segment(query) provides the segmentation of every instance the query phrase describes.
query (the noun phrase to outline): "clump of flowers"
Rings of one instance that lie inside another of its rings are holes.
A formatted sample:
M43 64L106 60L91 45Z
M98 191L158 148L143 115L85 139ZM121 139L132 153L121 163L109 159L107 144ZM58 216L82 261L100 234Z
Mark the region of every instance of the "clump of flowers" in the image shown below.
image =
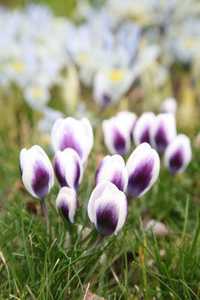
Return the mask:
M93 130L89 120L85 119L80 120L69 117L65 119L58 119L53 126L51 136L52 144L55 154L53 162L53 166L43 149L39 146L33 146L28 150L22 149L20 153L20 166L22 174L22 179L25 187L32 196L40 199L41 207L45 216L47 217L47 208L45 199L50 191L54 183L54 171L61 188L56 200L56 206L62 217L68 221L68 223L73 223L78 205L77 194L78 188L81 183L87 164L88 158L93 146ZM126 163L121 155L117 154L111 156L107 155L102 160L96 171L95 180L95 186L88 201L87 211L90 220L102 235L106 235L117 234L124 224L127 216L129 200L142 196L151 188L158 178L160 167L160 160L156 151L148 143L142 143L131 154ZM130 122L127 127L130 137L134 122ZM127 114L134 120L134 114ZM125 116L123 112L120 116Z
M144 112L139 118L129 112L120 113L108 120L103 121L102 127L103 131L104 142L108 150L113 154L127 155L132 147L131 142L134 142L136 146L146 142L153 147L161 156L164 156L164 164L172 174L180 173L185 170L191 160L192 155L190 139L185 135L181 134L177 134L175 111L176 107L173 99L167 99L168 102L165 102L160 109L167 111L172 111L170 112L163 112L157 115L151 112Z

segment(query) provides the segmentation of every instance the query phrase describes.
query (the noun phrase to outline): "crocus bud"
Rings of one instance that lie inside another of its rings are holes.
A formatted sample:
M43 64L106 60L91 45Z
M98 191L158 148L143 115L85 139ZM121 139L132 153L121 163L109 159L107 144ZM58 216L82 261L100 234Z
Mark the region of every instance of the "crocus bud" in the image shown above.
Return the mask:
M151 112L147 112L145 113L144 113L140 116L135 125L133 132L133 139L136 145L138 145L145 142L150 144L151 140L150 138L150 134L151 128L155 120L155 115Z
M95 188L92 193L88 203L88 214L90 221L94 224L97 229L102 235L106 235L117 234L124 224L126 219L127 213L127 200L125 194L116 187L113 183L106 181L99 183Z
M88 157L93 145L93 133L91 125L88 119L84 118L80 120L75 119L71 117L68 117L64 119L58 119L54 124L51 134L51 138L53 147L55 152L58 150L62 151L67 148L71 148L75 150L81 159L84 164Z
M160 110L163 113L169 113L176 114L177 106L177 104L175 98L170 97L168 98L167 98L163 101L161 105Z
M48 157L44 151L40 146L36 145L28 149L22 149L20 153L20 167L22 175L22 180L25 187L32 196L36 198L44 199L47 194L48 194L54 183L54 175L53 168L50 161Z
M187 167L192 157L192 153L190 140L186 135L182 134L180 134L170 143L165 152L164 158L164 162L166 166L172 174L180 173L184 171Z
M98 184L98 183L106 180L111 182L117 186L119 190L124 191L125 191L127 186L128 180L127 170L126 169L124 160L120 155L116 154L117 155L109 156L109 155L104 157L100 163L96 173L96 184Z
M175 117L173 114L169 113L164 113L156 116L156 118L152 126L151 131L151 141L152 145L156 148L159 153L163 153L166 149L169 144L173 141L176 136L176 122Z
M71 223L74 223L74 217L76 212L77 206L77 202L76 193L74 190L74 189L67 187L62 187L58 194L56 201L56 206L58 210L62 217L63 217L68 221Z
M108 120L103 121L102 127L103 127L104 142L108 149L112 154L119 153L117 154L123 155L127 154L130 149L131 143L131 132L134 126L136 119L136 115L129 112L122 112Z
M79 156L76 151L70 148L68 148L63 151L58 150L56 153L54 160L54 168L57 179L61 186L67 186L72 188L77 189L82 179L83 172L83 168L81 160Z
M102 107L105 107L109 105L116 104L123 96L129 89L135 78L134 70L130 70L129 68L117 68L113 67L115 68L109 68L105 70L99 70L94 77L93 88L93 97L96 103Z
M156 151L147 143L143 143L137 147L132 153L129 158L126 165L128 173L128 186L127 190L129 196L136 197L141 197L150 189L157 179L159 175L160 165L160 160L158 155Z

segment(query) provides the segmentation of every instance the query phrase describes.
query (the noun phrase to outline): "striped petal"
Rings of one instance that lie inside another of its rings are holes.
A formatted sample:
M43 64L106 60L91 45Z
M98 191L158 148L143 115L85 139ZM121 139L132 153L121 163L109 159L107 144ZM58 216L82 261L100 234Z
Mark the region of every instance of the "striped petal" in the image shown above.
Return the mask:
M191 145L190 139L185 135L184 134L180 134L170 143L166 150L164 157L164 161L165 165L169 170L172 174L181 173L186 169L192 158L192 154Z
M128 174L128 186L127 190L129 195L135 198L140 197L146 193L150 189L157 179L159 175L160 165L160 160L158 155L156 151L147 143L143 143L137 147L130 156L128 160L126 165Z
M117 234L124 224L126 219L127 213L127 202L125 194L118 189L115 185L109 182L104 181L98 184L93 191L89 200L88 205L88 214L90 221L94 224L97 229L102 235L106 235Z

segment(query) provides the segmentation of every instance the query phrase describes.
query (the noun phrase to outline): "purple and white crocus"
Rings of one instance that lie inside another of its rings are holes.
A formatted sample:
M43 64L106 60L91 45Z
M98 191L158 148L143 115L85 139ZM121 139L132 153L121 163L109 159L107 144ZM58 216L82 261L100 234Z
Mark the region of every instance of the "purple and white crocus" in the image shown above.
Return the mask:
M165 152L164 159L165 166L167 167L172 174L182 173L186 169L192 158L192 154L191 145L190 139L185 135L184 134L180 134L170 143Z
M174 140L177 134L176 127L176 122L174 114L168 113L164 113L157 115L153 124L151 128L151 142L153 147L160 153L164 153L164 152L169 144Z
M155 115L151 112L145 112L139 117L135 125L133 132L133 139L136 145L138 145L145 142L150 144L151 142L150 134L151 128L155 120Z
M77 207L77 202L76 193L74 189L67 187L62 187L59 192L56 201L56 207L59 212L64 219L71 223L74 223L74 219Z
M77 189L80 183L81 183L83 172L83 166L80 158L76 151L71 148L68 148L62 151L58 150L55 155L53 164L54 166L54 170L58 181L61 186L61 187L66 186L76 189Z
M130 149L131 143L131 133L135 124L136 120L136 115L133 113L124 111L119 113L115 116L107 120L104 120L102 124L104 140L104 142L107 148L111 154L116 154L124 155L128 153Z
M23 148L20 152L20 168L22 176L22 180L25 187L30 194L34 197L43 200L47 195L50 191L54 183L54 175L53 168L49 159L47 155L43 149L39 145L35 145L28 149Z
M55 152L59 150L62 151L67 148L71 148L77 152L83 163L86 162L91 150L93 146L93 132L92 127L88 119L84 118L80 120L70 117L63 119L58 119L54 124L51 134L51 139L53 147Z
M127 215L127 200L125 194L121 191L112 183L108 181L103 181L105 182L101 182L96 186L91 195L88 204L88 215L90 220L95 226L98 231L104 236L113 234L117 234L123 226L125 222Z
M127 192L129 196L134 198L143 196L152 186L156 181L158 179L160 167L160 161L158 153L147 143L142 143L133 151L128 160L126 166L128 173L128 183Z
M101 182L106 180L107 181L111 182L117 186L119 190L120 190L125 192L127 187L128 180L128 176L124 160L120 155L116 154L111 156L109 155L105 156L100 163L96 173L96 185Z

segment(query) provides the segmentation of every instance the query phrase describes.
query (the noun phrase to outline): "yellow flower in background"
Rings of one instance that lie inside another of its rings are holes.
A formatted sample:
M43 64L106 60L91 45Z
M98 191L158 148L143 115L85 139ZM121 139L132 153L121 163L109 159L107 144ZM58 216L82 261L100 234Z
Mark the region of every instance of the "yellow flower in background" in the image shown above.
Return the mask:
M11 63L10 66L16 73L21 73L25 71L25 64L21 61L15 61Z
M112 69L108 74L109 79L113 82L117 82L123 80L125 76L125 72L123 70L119 69Z

